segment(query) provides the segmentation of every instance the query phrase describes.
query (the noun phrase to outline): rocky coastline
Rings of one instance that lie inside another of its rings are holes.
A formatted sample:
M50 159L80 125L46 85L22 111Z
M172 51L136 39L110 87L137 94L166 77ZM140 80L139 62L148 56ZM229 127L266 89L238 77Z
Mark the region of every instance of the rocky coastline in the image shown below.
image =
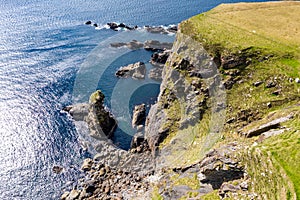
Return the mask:
M162 81L157 102L151 107L147 117L144 104L134 106L131 125L136 131L128 151L123 150L114 145L111 139L117 123L112 114L104 105L104 94L99 90L91 95L89 103L69 106L64 109L77 121L83 121L88 124L91 137L97 139L96 149L98 153L92 158L85 159L81 167L84 177L77 182L76 187L62 194L61 199L65 200L82 199L224 199L268 199L286 194L286 190L290 191L292 199L297 199L296 187L277 162L274 151L273 144L285 150L280 141L291 142L285 139L299 134L298 127L300 119L299 78L300 74L292 75L288 72L284 75L276 71L268 73L275 66L284 65L289 68L287 60L299 59L283 52L263 49L255 37L256 47L243 44L237 48L237 40L225 37L225 42L220 40L220 35L212 39L210 27L208 37L204 28L194 34L197 20L212 20L203 14L181 23L178 28L174 26L166 30L160 27L144 27L148 32L163 34L176 31L176 41L172 44L153 41L140 42L135 40L127 43L112 43L111 48L128 48L133 50L143 48L153 53L149 60L153 67L147 74L152 79ZM144 79L147 75L145 63L140 62L121 67L114 74L119 78L127 78ZM131 27L121 23L108 23L109 28L115 31L123 29L134 30L137 26ZM235 5L227 5L207 14L215 15L222 8L226 10L236 9ZM276 188L276 193L266 193L272 188ZM60 168L55 166L54 173L60 173ZM233 48L229 45L232 39L235 43ZM85 24L96 26L89 21Z

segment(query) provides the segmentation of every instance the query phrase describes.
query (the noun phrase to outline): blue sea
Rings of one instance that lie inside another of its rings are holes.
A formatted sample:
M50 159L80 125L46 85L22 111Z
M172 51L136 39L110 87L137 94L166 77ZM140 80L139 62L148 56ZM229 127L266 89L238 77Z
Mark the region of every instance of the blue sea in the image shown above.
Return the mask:
M118 67L139 61L148 62L151 53L144 50L129 51L131 50L109 48L110 42L153 39L172 42L175 35L148 34L142 31L129 32L123 31L116 32L103 27L108 22L123 22L129 25L137 25L166 26L177 23L192 16L210 9L221 3L239 2L234 0L223 1L219 0L190 0L186 1L174 0L155 0L149 1L133 0L129 1L117 0L92 0L88 1L78 0L67 1L53 0L0 0L0 144L0 199L58 199L65 189L69 186L74 186L74 182L83 175L78 169L83 159L92 155L94 152L85 151L81 144L81 135L84 131L77 127L71 117L66 113L61 111L65 106L75 103L87 102L89 94L97 89L101 89L107 97L106 104L114 113L120 123L114 141L120 148L127 149L130 141L129 126L126 120L134 104L145 102L149 104L154 103L159 90L159 82L154 82L146 78L140 85L133 80L119 80L114 77L114 72ZM52 168L55 164L64 167L64 171L60 174L53 173ZM88 26L83 24L89 19L100 27ZM252 2L256 0L244 0L244 2Z

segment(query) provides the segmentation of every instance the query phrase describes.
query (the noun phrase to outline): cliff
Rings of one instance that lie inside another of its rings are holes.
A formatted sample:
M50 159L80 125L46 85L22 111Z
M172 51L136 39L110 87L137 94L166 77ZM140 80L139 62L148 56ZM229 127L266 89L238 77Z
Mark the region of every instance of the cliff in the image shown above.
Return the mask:
M153 199L185 199L189 198L214 199L226 197L232 199L296 199L300 197L299 157L300 121L299 116L300 106L300 86L299 82L300 72L300 19L298 14L300 10L300 2L274 2L272 3L245 3L221 5L210 11L196 16L181 23L171 54L164 68L160 94L157 103L151 109L147 118L145 135L151 150L157 161L157 168L164 171L153 193Z
M245 3L221 5L210 11L191 18L180 24L172 50L163 68L162 80L159 97L156 104L152 105L146 120L144 137L141 133L136 134L132 142L134 148L127 152L116 148L109 140L98 144L98 154L92 159L86 159L82 167L86 174L85 178L78 182L78 188L63 194L62 199L200 199L299 199L300 195L300 150L300 15L300 2L269 2L267 3ZM91 96L90 105L81 105L77 110L73 107L73 116L79 120L85 115L90 128L91 136L97 138L100 129L109 137L116 124L108 112L99 110L99 106L103 109L103 95L98 91ZM113 126L105 127L108 123Z

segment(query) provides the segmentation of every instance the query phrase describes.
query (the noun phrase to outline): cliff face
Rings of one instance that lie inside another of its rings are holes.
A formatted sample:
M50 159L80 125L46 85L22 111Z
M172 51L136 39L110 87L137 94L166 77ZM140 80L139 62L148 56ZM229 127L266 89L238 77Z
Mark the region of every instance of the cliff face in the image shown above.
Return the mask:
M300 88L298 78L300 74L300 40L293 35L300 35L296 27L300 27L299 21L289 16L300 11L300 2L278 2L273 3L244 4L222 5L207 13L199 15L181 23L171 54L164 68L160 94L157 103L152 106L147 118L145 135L152 153L156 156L157 170L163 169L162 176L153 194L153 198L173 199L186 198L217 199L221 197L228 197L234 199L244 198L281 199L297 199L300 195L299 177L296 173L300 166L296 158L299 154L299 144L295 145L300 138L299 132L300 126L299 114ZM290 21L293 27L287 27L286 21ZM270 27L265 24L273 24L276 29ZM274 17L280 23L275 24Z
M204 138L210 133L210 138L205 147L207 151L218 139L218 135L222 130L225 114L226 95L217 66L214 62L212 57L207 53L202 44L188 36L178 32L171 54L164 68L163 74L163 78L157 103L151 107L146 124L145 136L153 153L155 152L157 157L167 153L169 157L174 152L173 150L179 151L179 149L184 150L194 139L198 131L196 125L200 123L205 113L213 120L219 123L210 123L210 131L203 134ZM187 134L180 134L185 131L191 132ZM203 153L206 151L202 148Z

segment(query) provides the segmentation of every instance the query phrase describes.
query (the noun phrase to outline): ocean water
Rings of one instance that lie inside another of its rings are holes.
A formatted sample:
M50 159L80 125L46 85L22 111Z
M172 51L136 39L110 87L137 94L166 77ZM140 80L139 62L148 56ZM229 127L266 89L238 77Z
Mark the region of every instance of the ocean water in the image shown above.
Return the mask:
M73 121L67 114L61 111L64 106L74 103L87 101L88 92L100 87L107 96L107 106L118 115L120 105L126 105L125 113L118 116L121 124L114 140L122 148L127 148L130 138L126 134L126 121L122 121L122 116L130 117L128 113L134 104L142 102L153 103L158 92L159 84L148 80L132 89L125 103L121 101L125 96L118 96L125 82L117 80L112 75L119 66L138 61L146 62L151 54L143 50L134 51L116 50L109 51L105 50L110 42L118 39L127 41L135 38L146 39L157 38L164 41L172 41L175 36L149 35L143 32L135 33L121 33L105 29L96 29L91 26L84 25L85 21L90 20L102 27L105 23L115 21L137 26L152 25L166 25L175 24L194 15L208 10L221 3L239 2L233 0L229 1L213 0L165 1L161 0L143 1L138 0L126 1L119 0L101 1L92 0L87 2L82 0L63 1L55 0L18 0L12 1L0 0L0 138L0 199L58 199L67 185L72 186L74 181L83 175L78 169L83 159L91 155L91 152L84 151L80 143L80 129L76 129ZM53 165L59 165L64 167L63 173L55 175L52 171ZM88 76L88 81L84 81L88 72L92 72L98 76ZM135 85L132 81L128 85Z

